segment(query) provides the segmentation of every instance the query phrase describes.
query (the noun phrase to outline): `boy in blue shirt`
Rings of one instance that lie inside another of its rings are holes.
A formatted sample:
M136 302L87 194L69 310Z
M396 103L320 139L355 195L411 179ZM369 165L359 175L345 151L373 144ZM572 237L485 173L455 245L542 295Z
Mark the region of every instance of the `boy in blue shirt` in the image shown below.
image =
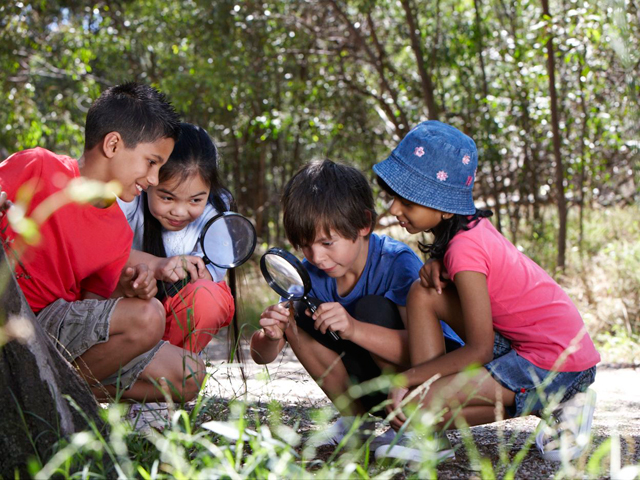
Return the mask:
M276 359L288 340L299 361L332 401L342 416L336 424L316 438L315 445L337 445L350 428L355 416L363 416L386 399L386 392L378 392L358 398L346 397L350 386L378 377L383 370L404 371L410 364L406 324L406 298L412 284L418 277L423 263L409 247L399 241L372 233L376 220L372 191L364 175L356 169L326 160L311 163L303 167L286 185L282 199L284 228L289 242L305 255L304 264L311 278L312 287L309 297L314 298L318 308L313 315L301 304L294 304L297 333L291 323L289 311L285 303L270 306L261 314L260 324L262 328L253 335L251 341L251 356L258 364L266 364ZM455 348L458 338L447 325L443 325L448 348ZM341 338L335 341L328 332L337 332ZM349 401L336 401L341 398Z

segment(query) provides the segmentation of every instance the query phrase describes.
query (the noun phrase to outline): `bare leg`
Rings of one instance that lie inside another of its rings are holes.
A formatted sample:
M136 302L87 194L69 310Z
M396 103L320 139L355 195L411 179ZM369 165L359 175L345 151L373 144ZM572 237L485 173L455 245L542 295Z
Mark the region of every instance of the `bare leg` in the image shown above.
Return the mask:
M367 411L359 400L348 399L351 401L345 402L348 389L352 384L347 372L338 354L322 345L301 329L298 329L297 339L291 324L286 331L287 338L294 353L306 370L318 384L343 416L364 415Z
M111 316L108 341L93 346L76 360L81 373L90 384L108 377L137 356L152 349L161 340L165 326L165 314L161 303L156 298L148 301L135 298L123 298L117 304Z
M421 364L445 354L445 347L443 333L440 320L444 320L464 339L464 329L462 325L462 312L457 292L453 286L443 289L442 294L437 294L435 289L422 287L417 280L411 287L407 302L407 325L411 362L413 366Z
M496 381L485 368L480 368L477 374L472 376L466 372L441 378L435 381L429 388L420 406L433 412L440 412L444 407L445 411L443 418L437 425L438 429L454 428L457 420L462 419L470 426L488 423L501 419L510 418L504 407L515 405L515 393L505 388ZM456 417L452 423L451 418Z
M509 417L504 407L514 405L515 393L505 388L496 381L485 368L481 368L475 376L471 376L467 373L461 373L441 378L431 384L420 406L435 413L445 409L444 419L437 424L438 429L454 428L457 420L463 419L470 426L488 423ZM462 310L456 289L452 286L444 289L440 295L433 289L424 288L417 282L412 285L409 296L407 309L409 337L412 366L421 364L444 354L444 344L439 319L447 322L462 339L466 337L462 320Z
M165 342L151 362L143 371L136 382L128 389L122 392L121 398L149 402L166 400L167 396L178 402L191 400L197 396L205 377L205 365L197 356L188 351ZM117 392L115 386L111 385L105 387L93 388L94 393L100 400L105 398L105 390L110 396L115 397Z

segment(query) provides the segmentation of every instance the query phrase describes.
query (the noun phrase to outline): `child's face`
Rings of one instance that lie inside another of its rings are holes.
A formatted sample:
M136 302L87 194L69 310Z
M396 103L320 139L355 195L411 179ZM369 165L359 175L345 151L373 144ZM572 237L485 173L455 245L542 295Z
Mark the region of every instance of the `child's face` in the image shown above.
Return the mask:
M164 182L155 187L148 188L148 205L151 213L167 231L178 231L184 229L187 225L197 219L203 212L207 204L210 188L199 175L195 174L182 181L178 179Z
M163 138L151 143L140 143L134 148L122 147L110 161L110 179L117 180L122 186L122 191L120 197L123 201L130 202L144 190L158 183L159 168L166 162L174 148L175 142L172 138Z
M401 226L405 228L409 233L414 234L433 229L444 219L450 218L452 214L447 213L414 203L400 197L394 197L392 204L389 210L392 215L396 216Z
M365 266L368 253L368 245L365 239L369 232L368 228L362 230L355 241L342 237L332 229L328 235L319 229L315 240L312 245L303 246L301 249L306 259L312 264L323 271L329 276L333 278L338 278L342 277L348 273L354 273L359 276Z

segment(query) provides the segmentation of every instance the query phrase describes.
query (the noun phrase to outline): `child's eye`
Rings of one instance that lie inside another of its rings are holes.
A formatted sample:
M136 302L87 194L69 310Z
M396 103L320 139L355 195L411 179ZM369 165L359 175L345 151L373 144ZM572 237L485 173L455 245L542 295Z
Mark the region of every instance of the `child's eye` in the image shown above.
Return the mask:
M161 196L160 198L164 201L172 201L172 197L166 196Z
M192 199L191 202L195 204L198 204L202 202L202 199Z
M333 244L333 242L322 242L322 245L325 246L332 246Z
M148 159L148 162L151 167L155 166L157 163L157 161L156 160Z

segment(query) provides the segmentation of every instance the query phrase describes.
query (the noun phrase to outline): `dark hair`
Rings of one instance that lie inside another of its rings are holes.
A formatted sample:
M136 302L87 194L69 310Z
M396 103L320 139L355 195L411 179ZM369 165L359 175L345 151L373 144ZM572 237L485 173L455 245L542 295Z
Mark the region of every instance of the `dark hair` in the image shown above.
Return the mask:
M177 141L179 134L179 116L163 94L150 86L133 82L129 82L106 89L91 106L87 114L85 129L85 150L90 150L101 142L108 133L115 131L121 135L126 148L134 148L140 143L151 143L163 138L172 138Z
M180 136L168 160L161 168L159 172L159 184L174 179L181 182L196 174L211 188L208 200L218 212L228 211L230 207L235 209L235 204L231 193L221 185L218 170L218 152L214 143L205 130L197 126L186 123L179 123ZM159 221L151 214L148 204L147 193L143 192L142 197L144 212L143 251L159 257L167 257L162 237L162 227ZM236 307L229 334L230 355L236 354L237 358L242 361L241 349L237 348L240 337L240 332ZM236 274L234 269L230 269L228 273L230 290L236 304L237 289ZM164 294L164 285L158 283L158 295Z
M289 242L296 248L312 244L315 240L318 229L329 235L331 228L344 238L354 240L358 238L360 230L369 227L371 233L376 223L377 214L375 211L372 190L367 180L361 172L355 168L327 160L312 162L302 167L286 184L282 198L284 228Z
M467 231L476 225L469 225L480 218L487 218L493 215L493 211L476 209L474 215L468 215L454 214L450 219L444 219L434 228L429 231L434 235L434 242L430 244L419 243L420 250L431 258L439 259L443 259L450 241L459 231ZM391 196L400 197L381 177L377 176L376 180L381 189Z

